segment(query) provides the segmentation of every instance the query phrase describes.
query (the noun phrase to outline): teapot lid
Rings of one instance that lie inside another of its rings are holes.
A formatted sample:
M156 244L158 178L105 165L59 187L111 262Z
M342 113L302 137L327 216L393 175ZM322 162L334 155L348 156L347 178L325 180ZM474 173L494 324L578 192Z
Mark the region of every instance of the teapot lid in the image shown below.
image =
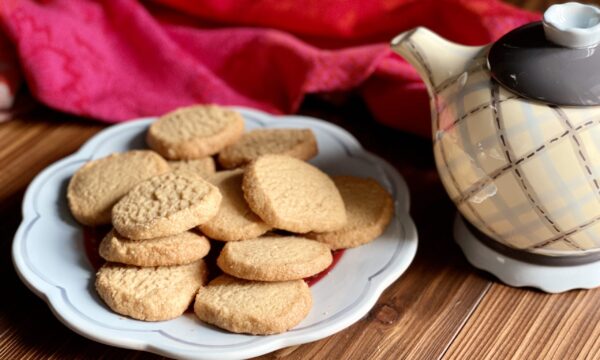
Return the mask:
M600 41L600 9L593 6L571 2L564 4L551 6L544 14L544 21L528 24L509 32L492 45L488 54L488 64L492 77L510 90L524 97L557 105L570 106L587 106L600 105Z

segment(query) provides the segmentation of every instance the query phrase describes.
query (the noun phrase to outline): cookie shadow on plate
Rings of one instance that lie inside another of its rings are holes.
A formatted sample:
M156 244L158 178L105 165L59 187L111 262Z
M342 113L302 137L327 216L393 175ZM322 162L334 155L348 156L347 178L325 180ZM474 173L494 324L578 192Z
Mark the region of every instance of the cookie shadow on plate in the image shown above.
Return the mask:
M130 150L144 150L149 149L147 144L146 142L146 138L147 126L144 130L140 132L131 138L126 144L126 148Z
M68 206L67 195L67 188L70 181L70 177L61 181L59 188L56 206L57 207L56 211L60 220L72 227L80 227L79 223L75 220L71 213Z

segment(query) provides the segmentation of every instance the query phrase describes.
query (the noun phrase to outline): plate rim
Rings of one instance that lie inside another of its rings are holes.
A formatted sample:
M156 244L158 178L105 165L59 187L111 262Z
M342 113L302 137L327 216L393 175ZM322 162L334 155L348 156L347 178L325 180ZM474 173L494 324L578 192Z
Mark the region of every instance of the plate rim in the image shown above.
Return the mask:
M92 158L98 146L108 139L112 133L133 127L146 126L157 117L147 117L134 119L107 127L90 138L74 153L53 163L37 174L26 190L22 205L22 220L13 239L12 250L13 265L21 281L34 293L45 301L54 315L68 328L85 337L108 345L137 350L143 350L166 356L190 359L223 359L258 356L281 348L315 341L332 335L352 325L368 313L380 298L381 294L407 270L416 255L418 240L417 230L409 213L410 195L405 179L385 160L365 150L351 133L336 125L317 118L300 115L272 115L257 110L240 107L231 107L247 116L264 123L268 123L285 119L298 121L326 129L343 139L344 147L351 146L347 151L359 153L370 161L383 168L386 175L391 176L393 182L391 185L397 192L395 217L405 231L403 253L398 264L374 274L368 280L370 288L365 299L353 305L353 311L327 327L305 334L296 334L260 342L250 349L230 349L213 354L206 354L206 351L190 351L152 343L150 337L145 341L134 339L115 338L112 334L105 333L120 332L113 329L101 328L76 314L65 306L65 289L47 282L34 273L23 258L20 247L26 239L26 229L34 224L41 216L35 207L34 196L41 184L51 177L53 172L73 160L87 161ZM370 279L379 275L386 275L376 281ZM123 329L122 333L131 332Z

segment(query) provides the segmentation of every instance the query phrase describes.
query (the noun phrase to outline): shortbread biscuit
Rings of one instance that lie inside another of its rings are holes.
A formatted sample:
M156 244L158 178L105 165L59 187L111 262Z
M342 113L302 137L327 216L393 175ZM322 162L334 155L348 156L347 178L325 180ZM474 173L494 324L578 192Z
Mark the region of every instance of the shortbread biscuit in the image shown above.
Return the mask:
M350 248L362 245L372 241L382 234L393 217L394 207L391 195L375 180L346 176L337 176L333 178L345 202L348 219L347 224L342 228L333 232L315 233L308 233L307 237L320 241L328 245L331 249Z
M95 285L98 293L107 305L117 313L141 320L150 321L159 321L173 319L183 314L193 300L199 288L207 281L207 269L203 260L199 260L185 265L165 267L139 267L107 263L97 272Z
M255 214L249 208L243 195L242 186L243 170L233 170L216 173L207 180L218 187L222 195L222 201L217 215L210 220L199 227L204 234L211 238L226 241L232 241L255 238L266 232L272 228L265 223Z
M199 175L205 179L210 176L214 174L216 170L215 162L213 158L209 156L204 158L192 160L168 161L169 165L173 171L187 171L195 173Z
M207 238L193 231L186 231L182 233L174 235L152 239L142 240L133 240L125 238L113 229L104 237L99 246L99 252L101 257L108 261L138 266L169 266L186 264L201 259L207 255L210 249L210 243Z
M85 225L92 226L111 223L111 210L118 200L122 197L132 188L140 182L153 176L168 172L170 168L165 160L153 151L135 150L122 153L116 153L103 158L91 161L76 171L69 183L67 190L67 197L70 210L76 220Z
M218 160L221 165L225 168L235 168L246 164L262 155L271 154L278 154L291 156L303 160L307 160L317 155L318 151L317 144L314 134L310 129L283 129L275 128L273 129L257 129L244 134L240 140L226 147L219 153Z
M264 335L284 332L295 326L307 316L312 305L311 291L303 280L297 280L282 282L259 282L237 279L227 275L221 275L212 281L198 292L194 306L194 310L198 318L206 322L236 333L246 333L258 335Z
M276 228L299 233L305 233L311 231L323 232L337 230L346 224L346 214L342 198L330 177L317 168L301 160L283 155L263 155L249 164L246 168L243 180L243 191L250 208L266 223Z
M300 279L312 276L326 269L332 262L332 255L328 246L316 241L294 236L267 236L260 238L227 243L222 250L217 260L218 266L227 274L247 280L268 281L284 281Z
M181 233L209 220L217 213L221 200L221 195L218 188L192 173L183 171L181 172L171 172L151 178L137 185L114 206L112 214L112 222L115 229L122 235L131 239L148 239L167 236Z
M228 145L234 143L242 136L244 129L244 121L239 113L230 109L214 105L197 105L178 109L162 116L149 127L146 140L149 146L167 159L175 160L186 159L196 159L215 154Z

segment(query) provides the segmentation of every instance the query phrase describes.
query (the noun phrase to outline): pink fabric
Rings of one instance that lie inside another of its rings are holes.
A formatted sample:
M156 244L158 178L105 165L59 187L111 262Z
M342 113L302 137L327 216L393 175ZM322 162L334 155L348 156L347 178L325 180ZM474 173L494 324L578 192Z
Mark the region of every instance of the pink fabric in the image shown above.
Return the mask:
M34 96L49 106L68 112L110 122L116 122L143 116L162 114L176 107L197 103L249 106L273 113L291 113L297 110L305 94L356 90L361 94L377 119L398 128L429 136L429 109L424 86L412 68L388 49L388 42L394 35L417 25L425 25L453 40L468 44L482 44L492 41L516 26L537 19L538 15L513 8L494 0L375 0L371 1L313 0L302 2L287 0L164 0L144 5L132 0L79 1L69 0L1 0L0 5L0 21L8 36L15 44L26 80Z
M15 102L15 96L21 82L21 76L17 59L14 52L12 45L6 37L0 32L0 122L6 121L11 116L9 111Z
M17 92L21 83L21 74L17 58L11 43L4 35L3 33L0 33L0 123L7 121L13 118L17 110L14 106Z

